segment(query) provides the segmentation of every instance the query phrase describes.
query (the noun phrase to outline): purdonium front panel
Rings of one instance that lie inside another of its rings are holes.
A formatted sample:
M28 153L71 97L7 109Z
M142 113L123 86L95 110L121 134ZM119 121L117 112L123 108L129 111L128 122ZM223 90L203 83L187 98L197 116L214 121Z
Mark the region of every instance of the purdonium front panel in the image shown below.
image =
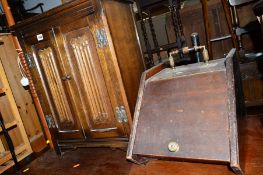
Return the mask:
M148 158L171 159L205 162L230 163L231 166L239 165L238 154L237 122L236 111L235 70L233 59L234 49L227 58L213 60L208 63L199 63L176 67L175 70L162 64L147 71L143 74L135 113L132 133L127 154L127 158L135 162L139 162ZM238 166L239 170L239 174L243 174Z

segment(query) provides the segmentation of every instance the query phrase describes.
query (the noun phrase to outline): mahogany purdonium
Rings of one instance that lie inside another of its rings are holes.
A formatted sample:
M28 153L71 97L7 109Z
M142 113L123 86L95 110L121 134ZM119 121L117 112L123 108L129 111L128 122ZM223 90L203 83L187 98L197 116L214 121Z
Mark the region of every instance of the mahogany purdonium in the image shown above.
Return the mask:
M152 158L165 159L171 159L189 161L207 162L223 164L229 164L237 174L243 174L239 161L239 150L237 125L237 119L241 118L242 114L237 112L243 104L242 99L238 65L235 57L235 51L233 48L226 58L210 61L208 64L204 63L199 63L182 66L177 67L173 69L162 64L144 72L141 81L137 104L134 116L134 121L127 154L127 159L139 163L146 162Z

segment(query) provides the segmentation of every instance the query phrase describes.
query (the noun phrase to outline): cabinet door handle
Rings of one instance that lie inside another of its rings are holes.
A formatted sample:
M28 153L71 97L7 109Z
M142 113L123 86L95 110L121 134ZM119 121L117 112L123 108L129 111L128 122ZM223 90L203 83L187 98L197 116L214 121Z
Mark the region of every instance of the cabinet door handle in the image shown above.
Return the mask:
M69 80L71 80L71 75L67 74L69 75L62 76L62 78L60 78L64 81Z

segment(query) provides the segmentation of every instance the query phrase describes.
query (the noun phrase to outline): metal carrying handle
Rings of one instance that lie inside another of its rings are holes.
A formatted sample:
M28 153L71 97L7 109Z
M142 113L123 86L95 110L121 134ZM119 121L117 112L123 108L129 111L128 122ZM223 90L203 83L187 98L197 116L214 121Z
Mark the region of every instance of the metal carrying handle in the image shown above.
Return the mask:
M169 58L170 65L173 69L175 68L175 64L174 60L173 55L181 53L186 54L190 52L197 51L201 51L203 56L203 58L206 63L208 63L209 59L208 51L207 50L205 46L204 45L202 46L195 46L191 48L187 47L183 47L182 49L178 49L171 52L170 51Z
M191 34L192 47L191 48L187 47L180 48L173 51L169 53L169 57L170 67L171 65L172 69L175 69L175 63L173 55L188 54L190 52L195 52L195 54L197 62L201 62L202 60L200 56L201 51L202 52L203 60L207 63L208 63L209 57L208 52L204 44L202 47L200 44L199 36L198 33L195 32Z

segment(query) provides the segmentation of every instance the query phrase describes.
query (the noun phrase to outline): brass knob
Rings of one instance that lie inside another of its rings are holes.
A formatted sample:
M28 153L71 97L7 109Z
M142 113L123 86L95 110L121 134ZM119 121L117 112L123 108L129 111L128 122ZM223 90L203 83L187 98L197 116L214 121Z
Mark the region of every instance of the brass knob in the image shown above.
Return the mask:
M168 150L171 152L178 152L179 150L179 144L175 142L170 142L168 145Z

